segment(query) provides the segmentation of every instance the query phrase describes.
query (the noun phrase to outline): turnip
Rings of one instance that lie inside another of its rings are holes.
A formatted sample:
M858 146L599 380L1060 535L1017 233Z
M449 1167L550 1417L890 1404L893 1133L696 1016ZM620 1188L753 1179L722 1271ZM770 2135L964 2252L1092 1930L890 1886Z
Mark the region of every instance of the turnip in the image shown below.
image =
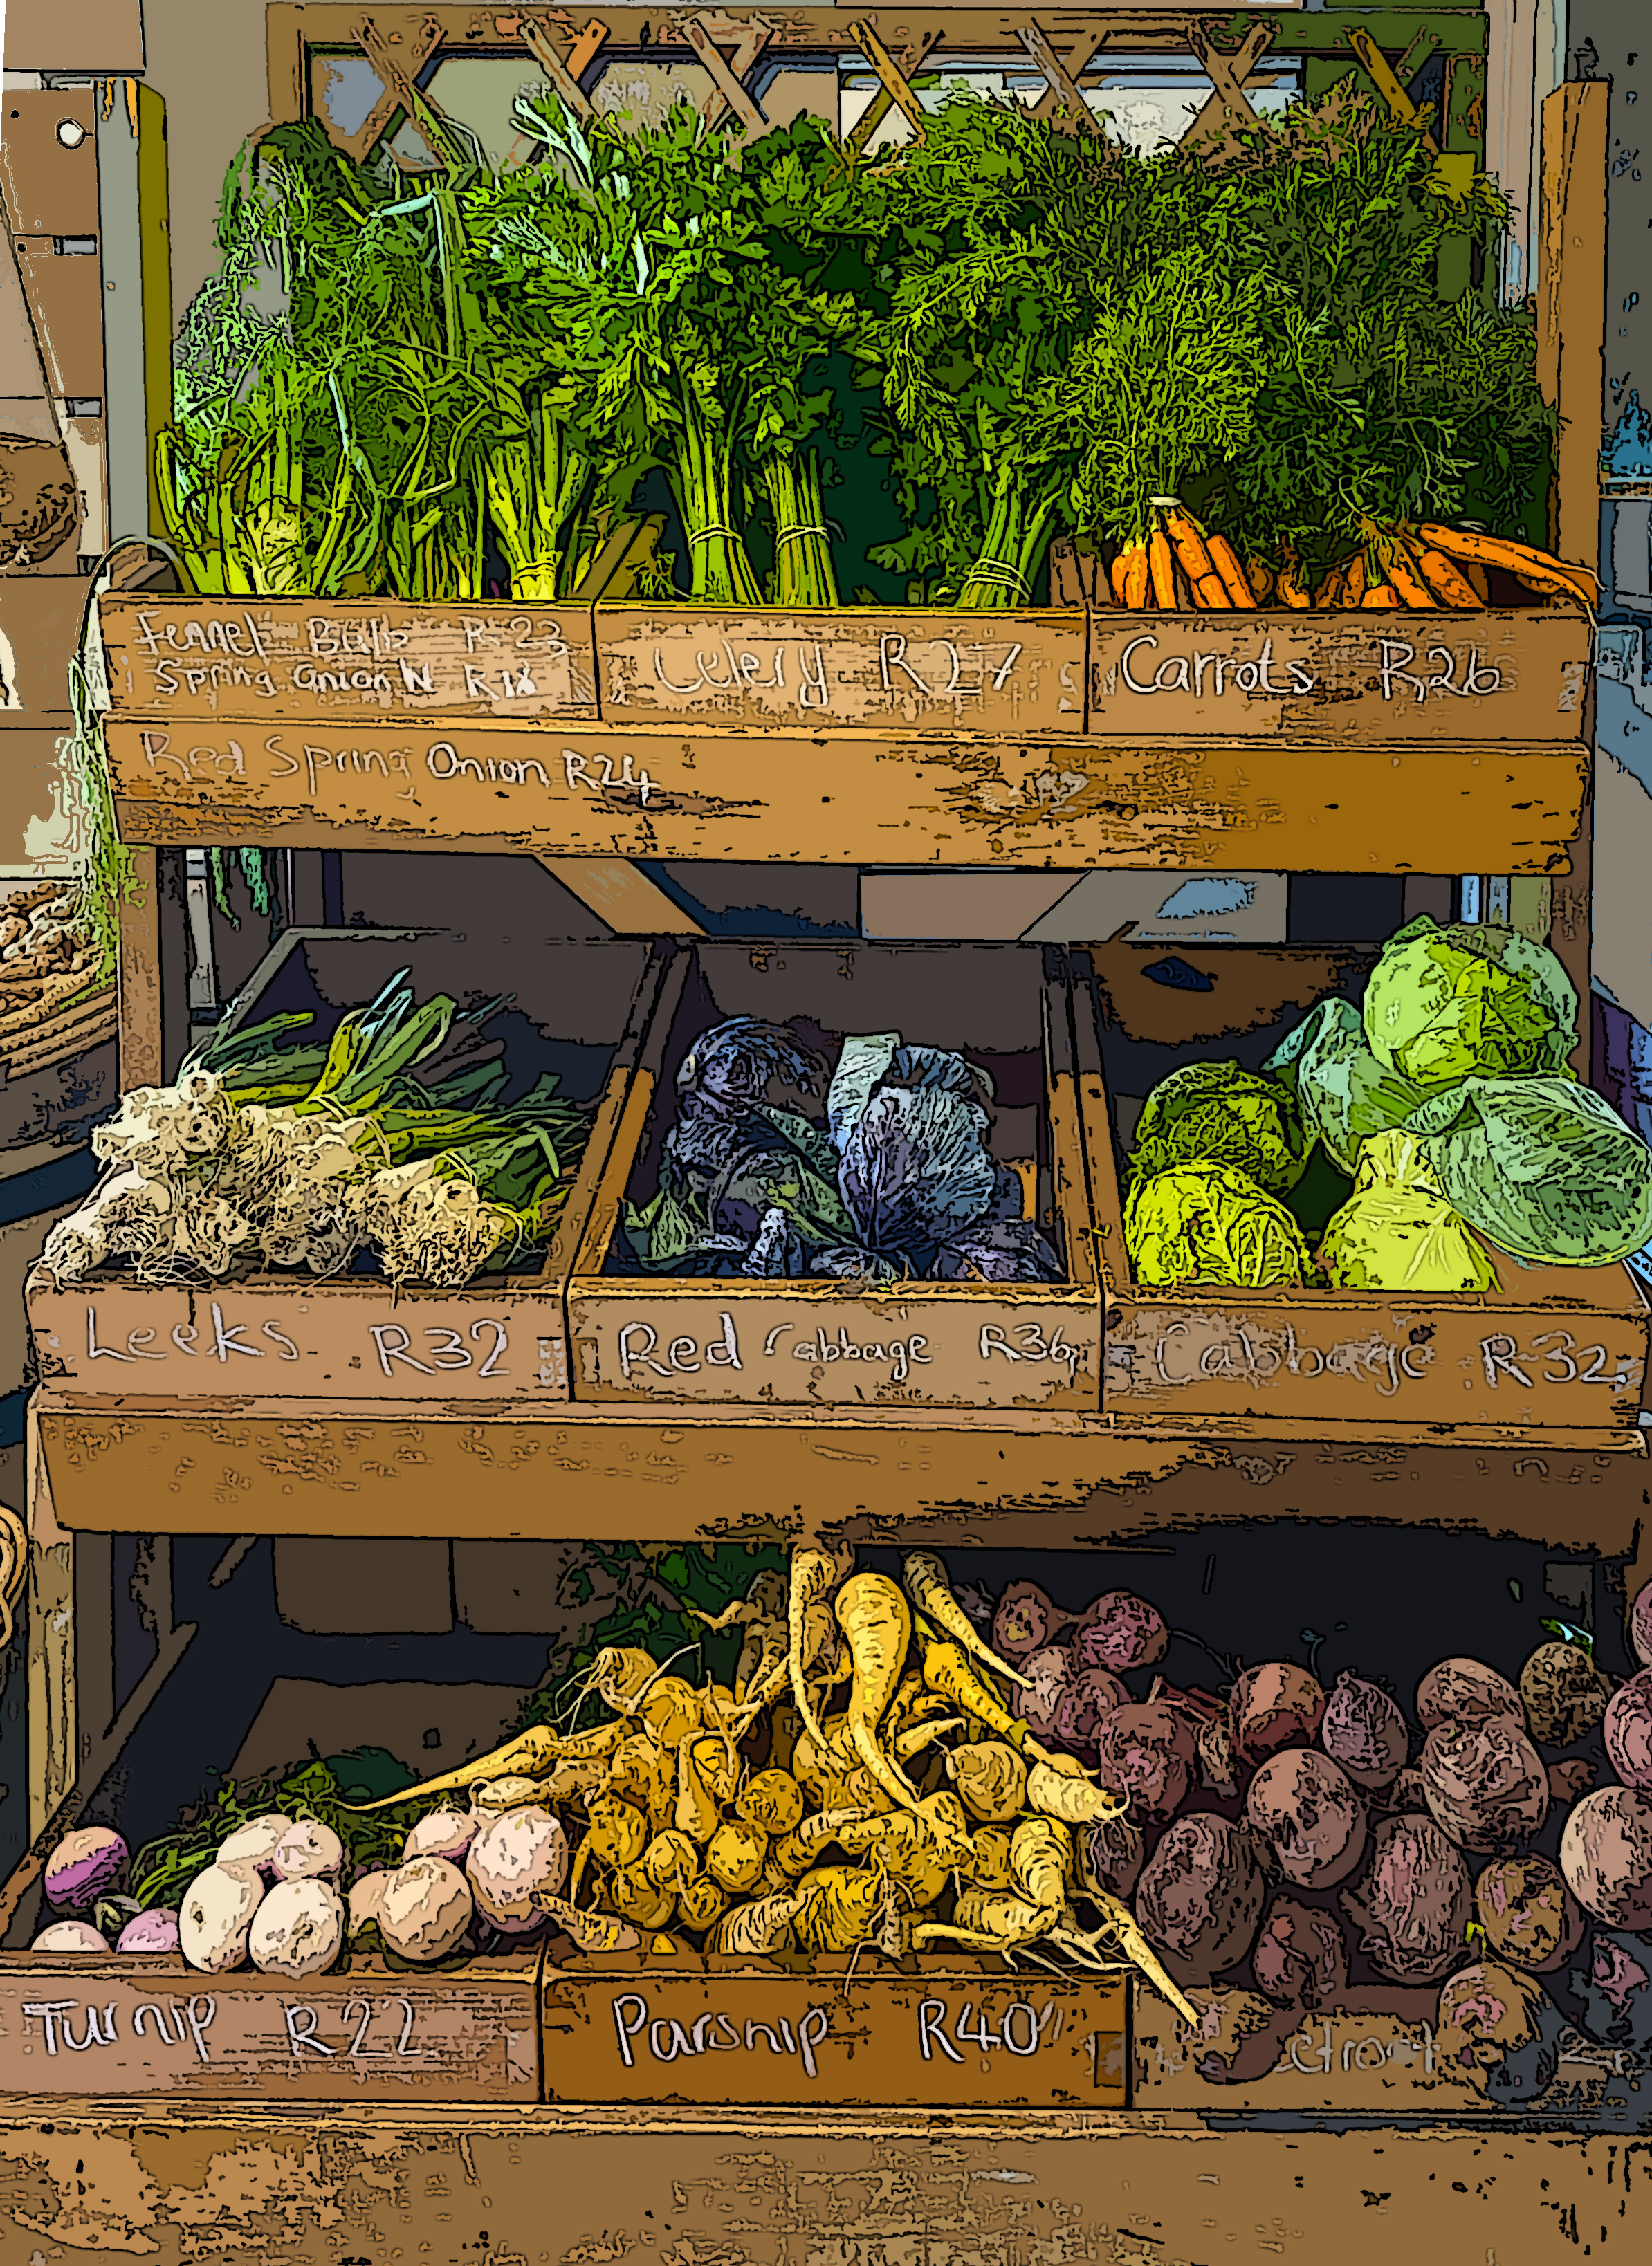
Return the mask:
M1580 1945L1584 1931L1584 1917L1553 1862L1541 1855L1497 1860L1483 1869L1475 1885L1476 1915L1492 1953L1509 1963L1531 1972L1546 1973L1561 1967Z
M111 1948L105 1936L88 1923L76 1919L52 1923L33 1940L30 1950L50 1953L106 1953Z
M1477 1722L1502 1715L1524 1723L1524 1708L1518 1693L1507 1679L1482 1663L1463 1657L1451 1657L1439 1663L1425 1673L1419 1685L1416 1698L1417 1713L1425 1732L1451 1722Z
M1569 1746L1601 1723L1612 1693L1612 1685L1583 1648L1559 1641L1539 1647L1530 1656L1522 1670L1519 1690L1532 1738L1553 1746Z
M392 1875L391 1868L376 1867L360 1873L350 1886L346 1901L346 1939L353 1944L369 1927L379 1925L384 1890Z
M333 1829L319 1822L309 1819L296 1821L277 1842L271 1860L278 1882L337 1876L345 1855L340 1838Z
M406 1835L401 1856L404 1865L419 1857L440 1857L461 1866L471 1845L485 1820L479 1815L442 1807L417 1821Z
M231 1833L221 1846L215 1861L223 1870L245 1875L268 1888L279 1877L274 1862L276 1850L285 1836L293 1831L293 1820L281 1813L268 1813L252 1820Z
M457 1946L471 1924L474 1909L471 1888L457 1865L437 1855L413 1859L386 1877L379 1911L379 1925L385 1941L398 1955L411 1961L430 1963L442 1959Z
M1253 1777L1246 1796L1246 1815L1253 1828L1271 1846L1285 1878L1300 1887L1316 1889L1332 1887L1355 1871L1364 1853L1367 1834L1365 1806L1363 1798L1334 1761L1312 1749L1285 1749L1267 1760Z
M1422 1761L1424 1792L1429 1809L1444 1831L1465 1850L1485 1854L1510 1854L1540 1831L1550 1804L1546 1770L1517 1719L1495 1714L1480 1720L1449 1721L1429 1731Z
M1283 1749L1308 1746L1318 1731L1327 1704L1324 1689L1309 1671L1291 1663L1267 1663L1246 1670L1237 1680L1230 1700L1230 1728L1236 1753L1253 1768Z
M56 1908L76 1913L88 1911L115 1881L128 1861L128 1853L124 1838L112 1829L98 1826L77 1830L64 1837L48 1860L44 1882L46 1899Z
M1585 1795L1568 1816L1561 1838L1559 1861L1568 1886L1585 1909L1610 1926L1638 1933L1652 1930L1652 1793L1614 1785Z
M1563 2015L1533 1977L1488 1958L1452 1976L1441 1989L1435 2045L1436 2062L1472 2075L1486 2097L1509 2106L1522 2106L1540 2097L1553 2082L1559 2066L1561 2040L1566 2027Z
M1409 1743L1406 1721L1394 1700L1377 1685L1344 1670L1327 1699L1319 1734L1322 1746L1356 1787L1376 1793L1391 1786L1406 1762Z
M246 1958L250 1929L264 1893L260 1882L243 1873L229 1873L215 1865L203 1869L184 1893L179 1914L179 1949L190 1965L208 1973L223 1973L240 1966Z
M175 1952L180 1947L178 1913L159 1908L140 1912L127 1921L113 1948L121 1954L156 1955Z
M1371 1859L1363 1874L1341 1891L1338 1901L1360 1933L1362 1952L1379 1976L1396 1984L1418 1985L1438 1981L1467 1957L1465 1937L1472 1907L1470 1876L1463 1857L1431 1817L1416 1813L1383 1818L1372 1831Z
M991 1648L1013 1665L1021 1668L1027 1656L1052 1644L1073 1625L1075 1617L1061 1611L1037 1583L1019 1581L1007 1586L993 1619Z
M1604 1720L1604 1745L1613 1769L1626 1785L1639 1788L1652 1787L1652 1668L1644 1669L1620 1685L1606 1710Z
M1296 2008L1309 2015L1339 2007L1345 1999L1349 1976L1341 1926L1333 1912L1279 1897L1269 1905L1252 1953L1252 1967L1257 1989L1278 2007Z
M281 1880L265 1897L252 1919L247 1944L253 1963L260 1972L277 1974L296 1981L323 1971L334 1963L344 1941L345 1907L330 1882L313 1875Z
M1265 1881L1253 1841L1244 1827L1217 1816L1204 1814L1180 1818L1166 1830L1137 1882L1134 1902L1138 1924L1163 1957L1167 1972L1177 1983L1204 1983L1246 1955L1255 1937L1265 1899Z
M1118 1674L1157 1663L1166 1652L1170 1633L1162 1617L1152 1604L1126 1590L1114 1590L1099 1597L1085 1609L1071 1644L1077 1668L1102 1668Z
M1173 1814L1187 1795L1196 1753L1192 1735L1181 1715L1159 1703L1123 1706L1101 1721L1097 1736L1095 1772L1099 1783L1106 1789L1127 1797L1138 1819L1164 1819Z
M1054 1742L1065 1750L1088 1756L1093 1754L1101 1723L1117 1708L1129 1704L1129 1693L1117 1676L1105 1667L1079 1670L1060 1697L1055 1714Z
M1064 1646L1049 1646L1025 1656L1019 1665L1020 1672L1028 1679L1026 1687L1015 1687L1012 1702L1013 1713L1026 1722L1034 1739L1046 1743L1056 1741L1058 1709L1072 1682L1073 1666L1070 1652Z
M529 1933L540 1924L544 1914L532 1900L535 1891L559 1894L568 1875L568 1846L561 1824L547 1810L522 1808L502 1814L483 1826L467 1853L464 1869L479 1914L502 1933Z

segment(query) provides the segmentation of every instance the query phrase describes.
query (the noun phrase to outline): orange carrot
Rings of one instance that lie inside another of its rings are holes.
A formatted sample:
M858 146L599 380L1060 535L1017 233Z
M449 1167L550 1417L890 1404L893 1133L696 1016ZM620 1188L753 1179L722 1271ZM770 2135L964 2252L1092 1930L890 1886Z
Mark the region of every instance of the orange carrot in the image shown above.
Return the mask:
M1224 536L1207 533L1206 545L1213 565L1227 588L1232 603L1235 609L1254 610L1258 603L1237 556Z
M1312 603L1315 610L1332 610L1344 602L1347 582L1347 569L1346 561L1332 566L1313 595Z
M1434 610L1437 603L1402 544L1396 541L1389 563L1388 579L1402 603L1412 610Z
M1122 578L1122 603L1132 610L1144 610L1150 601L1150 568L1147 549L1144 544L1137 544L1122 554L1124 568Z
M1386 581L1371 586L1363 592L1360 601L1362 608L1367 610L1392 610L1399 608L1400 603L1398 594L1391 582Z
M1458 567L1440 552L1418 543L1412 551L1420 574L1441 606L1466 610L1478 610L1483 603L1482 597Z
M1178 610L1178 603L1174 575L1174 560L1169 538L1160 530L1156 530L1149 539L1148 558L1155 601L1160 610Z
M1194 585L1194 596L1201 606L1210 611L1232 610L1232 603L1221 578L1213 570Z
M1277 579L1277 593L1286 606L1293 610L1308 610L1314 602L1300 577L1298 563L1292 556L1281 568Z
M1572 566L1524 543L1445 528L1435 523L1422 523L1416 530L1421 539L1451 557L1468 559L1483 566L1498 566L1543 587L1575 596L1586 606L1592 605L1597 578L1585 567Z
M1274 574L1262 559L1254 557L1246 561L1246 575L1258 606L1265 605L1275 592L1276 580Z
M1213 564L1197 524L1185 514L1176 511L1166 515L1165 530L1189 583L1196 592L1202 581L1214 572Z

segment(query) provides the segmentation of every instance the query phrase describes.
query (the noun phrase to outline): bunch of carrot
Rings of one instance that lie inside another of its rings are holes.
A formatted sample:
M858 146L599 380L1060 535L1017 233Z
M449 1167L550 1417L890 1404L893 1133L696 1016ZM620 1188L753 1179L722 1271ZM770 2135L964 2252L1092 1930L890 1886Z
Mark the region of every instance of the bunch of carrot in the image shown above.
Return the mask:
M1089 1869L1087 1829L1123 1817L1125 1800L1098 1787L1076 1759L1042 1747L1000 1691L1028 1681L983 1641L932 1553L910 1553L901 1579L851 1568L846 1556L799 1546L789 1575L758 1573L746 1596L706 1626L744 1631L733 1683L693 1685L638 1648L604 1648L582 1682L609 1713L596 1729L563 1735L537 1724L494 1751L392 1800L467 1795L474 1809L552 1811L578 1843L566 1894L534 1892L568 1955L662 1947L746 1959L875 1949L898 1960L934 1948L1007 1955L1033 1945L1094 1970L1135 1963L1171 2001L1196 2021L1124 1905ZM1081 1898L1099 1925L1080 1924Z
M1477 610L1489 602L1486 569L1499 568L1542 601L1573 602L1592 611L1597 584L1590 572L1519 541L1432 523L1371 524L1363 547L1333 564L1312 588L1297 555L1285 548L1273 562L1254 553L1243 565L1227 537L1203 525L1177 501L1157 501L1152 523L1141 541L1121 547L1111 563L1109 580L1114 604L1129 610L1216 611L1277 605L1292 610Z

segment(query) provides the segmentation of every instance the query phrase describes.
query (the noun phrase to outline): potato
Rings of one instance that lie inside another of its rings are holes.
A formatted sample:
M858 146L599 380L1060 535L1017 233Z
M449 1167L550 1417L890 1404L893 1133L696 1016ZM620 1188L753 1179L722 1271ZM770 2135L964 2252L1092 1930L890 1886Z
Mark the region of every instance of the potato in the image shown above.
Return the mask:
M1586 1794L1568 1815L1561 1838L1560 1862L1568 1886L1584 1909L1612 1927L1639 1933L1652 1930L1652 1795L1639 1789L1613 1786Z
M471 1887L457 1865L442 1856L417 1856L387 1876L380 1897L378 1922L385 1943L402 1958L427 1963L441 1960L456 1948L471 1926L475 1909Z
M1320 1744L1356 1786L1373 1792L1391 1786L1406 1762L1410 1741L1404 1717L1393 1699L1378 1685L1344 1670L1329 1696L1319 1728Z
M1167 1829L1137 1882L1134 1901L1138 1925L1160 1953L1168 1973L1177 1983L1206 1983L1245 1956L1255 1938L1265 1899L1265 1882L1254 1843L1244 1827L1214 1815L1203 1814L1179 1819Z
M1414 1813L1381 1819L1373 1829L1370 1860L1360 1876L1340 1892L1339 1904L1359 1932L1361 1950L1379 1976L1400 1985L1421 1985L1440 1980L1468 1956L1464 1936L1473 1904L1470 1878L1463 1856L1430 1816Z
M1539 1743L1555 1746L1569 1746L1601 1723L1612 1694L1612 1685L1583 1648L1557 1641L1537 1648L1522 1669L1519 1689L1531 1736Z
M1524 1711L1519 1694L1505 1678L1484 1664L1466 1658L1456 1656L1441 1662L1427 1671L1419 1685L1416 1698L1417 1713L1425 1732L1452 1722L1478 1722L1495 1716L1506 1716L1524 1723Z
M1347 1878L1357 1868L1365 1849L1367 1832L1365 1806L1361 1795L1331 1758L1309 1749L1283 1749L1263 1764L1253 1778L1246 1797L1246 1815L1256 1833L1272 1847L1284 1877L1300 1888L1327 1889Z
M1613 1696L1603 1719L1605 1750L1613 1768L1626 1786L1641 1788L1652 1787L1652 1668L1646 1668L1626 1680Z
M1334 1913L1281 1896L1269 1904L1252 1953L1252 1968L1257 1989L1275 2005L1312 2014L1338 2007L1345 1999L1349 1980L1348 1959L1341 1930Z
M1172 1816L1187 1795L1196 1753L1192 1733L1181 1715L1159 1703L1121 1707L1101 1721L1097 1736L1096 1780L1105 1789L1127 1797L1138 1819L1161 1819Z
M1517 1721L1503 1714L1478 1720L1449 1721L1429 1731L1422 1763L1425 1798L1431 1813L1445 1832L1464 1849L1485 1854L1509 1854L1540 1831L1550 1804L1546 1770Z
M296 1980L326 1970L335 1962L344 1941L346 1910L333 1884L313 1875L281 1881L262 1899L249 1931L248 1948L256 1969Z
M1318 1732L1326 1707L1326 1695L1318 1679L1293 1663L1268 1663L1247 1670L1238 1678L1230 1699L1230 1729L1235 1751L1243 1761L1254 1767L1285 1748L1308 1746Z
M1476 1917L1493 1954L1508 1963L1532 1972L1546 1973L1559 1969L1577 1948L1584 1933L1584 1918L1557 1867L1547 1857L1530 1856L1501 1860L1485 1868L1475 1884Z
M1435 2043L1436 2061L1471 2073L1487 2098L1514 2107L1537 2100L1548 2089L1557 2072L1565 2018L1534 1978L1489 1958L1452 1975L1442 1989Z
M204 1869L184 1893L179 1910L179 1949L190 1965L208 1973L224 1973L239 1967L246 1958L251 1926L265 1894L260 1881L239 1872L230 1873L213 1865Z

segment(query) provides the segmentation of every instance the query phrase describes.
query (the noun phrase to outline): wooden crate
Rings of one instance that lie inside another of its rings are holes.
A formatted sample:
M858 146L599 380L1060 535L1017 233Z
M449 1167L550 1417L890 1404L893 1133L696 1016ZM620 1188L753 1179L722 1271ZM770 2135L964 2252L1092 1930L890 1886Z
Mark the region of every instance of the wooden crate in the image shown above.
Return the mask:
M1039 609L998 614L925 609L815 610L756 615L698 607L603 605L596 611L596 640L603 718L613 724L702 721L714 728L957 731L998 735L1084 732L1087 617L1082 610Z
M787 946L767 947L703 945L682 955L664 986L568 1284L574 1400L648 1406L854 1407L1095 1412L1099 1397L1100 1312L1073 1086L1066 980L1035 947ZM998 1075L993 1137L1001 1160L1015 1166L1028 1194L1026 1215L1038 1220L1069 1270L1060 1283L914 1282L866 1290L834 1280L695 1279L614 1273L622 1206L653 1195L679 1066L695 1039L730 1014L752 1014L832 1040L848 1031L899 1030L907 1042L961 1049Z
M828 1955L805 1977L716 1960L637 1968L635 1954L545 1968L540 2004L545 2102L592 2103L1118 2109L1126 2106L1126 1996L1122 1979L1012 1973L921 1957L916 1977Z
M250 1972L209 1977L193 1970L178 1955L0 1954L0 2095L139 2096L172 2102L248 2100L262 2102L536 2103L540 2094L536 2000L537 1954L474 1960L462 1969L438 1974L390 1969L382 1959L351 1955L344 1969L296 1983Z
M62 1287L42 1265L27 1286L28 1319L40 1375L99 1404L188 1405L270 1396L360 1408L392 1396L467 1413L508 1404L566 1402L568 1395L562 1285L616 1126L665 959L642 944L545 944L537 948L523 1010L565 1074L565 1091L596 1104L590 1134L559 1225L536 1274L479 1277L461 1293L415 1289L398 1292L382 1277L351 1276L321 1281L303 1272L270 1273L206 1286L150 1286L117 1274ZM411 966L421 993L457 984L469 945L437 932L424 937L345 932L304 939L300 952L277 954L277 975L243 996L238 1020L307 1006L325 1031L343 1008L371 998L397 967Z
M1181 2017L1139 1978L1132 1986L1131 2105L1144 2111L1276 2112L1294 2116L1456 2119L1483 2115L1505 2122L1512 2111L1483 2094L1474 2073L1463 2070L1436 2048L1437 1991L1375 1986L1350 1994L1348 2004L1312 2015L1274 2010L1252 1992L1195 1989L1190 1997L1218 2034L1226 2073L1218 2075L1210 2041L1191 2039ZM1628 2054L1591 2047L1578 2036L1575 2044L1562 2043L1554 2080L1541 2094L1518 2107L1519 2116L1634 2130L1652 2121L1652 2101Z
M1124 1246L1121 1194L1099 1034L1084 985L1076 988L1075 1053L1105 1296L1104 1413L1132 1426L1228 1428L1294 1420L1334 1425L1395 1422L1409 1427L1493 1427L1500 1436L1568 1432L1607 1440L1635 1436L1641 1407L1652 1311L1627 1268L1531 1267L1493 1251L1500 1287L1486 1294L1401 1294L1290 1288L1246 1290L1214 1285L1166 1291L1136 1284Z

